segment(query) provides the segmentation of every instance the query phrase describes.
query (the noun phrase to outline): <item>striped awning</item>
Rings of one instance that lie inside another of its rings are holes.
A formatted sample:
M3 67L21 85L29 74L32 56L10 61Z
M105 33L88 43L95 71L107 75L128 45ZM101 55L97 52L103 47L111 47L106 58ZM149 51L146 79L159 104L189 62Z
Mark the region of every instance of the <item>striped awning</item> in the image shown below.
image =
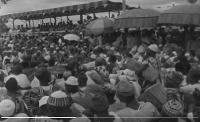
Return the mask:
M67 16L83 14L87 13L91 13L95 12L96 13L101 12L114 11L118 10L122 10L122 3L120 2L112 2L109 0L102 0L104 1L92 2L85 4L83 4L68 6L61 7L49 9L40 10L36 11L32 11L20 13L11 14L0 16L0 19L10 19L8 18L17 19L25 19L23 20L30 19L39 19L53 17Z

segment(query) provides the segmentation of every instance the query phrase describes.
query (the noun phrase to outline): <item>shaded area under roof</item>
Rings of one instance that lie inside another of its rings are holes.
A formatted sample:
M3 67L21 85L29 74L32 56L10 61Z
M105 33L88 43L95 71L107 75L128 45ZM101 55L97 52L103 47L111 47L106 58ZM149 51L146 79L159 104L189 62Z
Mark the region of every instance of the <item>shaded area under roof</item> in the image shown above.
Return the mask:
M13 19L30 20L34 20L39 19L59 17L64 16L68 16L84 14L91 13L96 13L112 11L117 11L122 10L122 6L123 6L121 2L113 2L109 0L102 0L104 1L92 2L84 4L75 5L69 6L60 7L56 8L48 9L34 11L19 13L17 13L5 15L0 16L0 19L7 19L11 18ZM131 7L127 6L127 10L128 9Z

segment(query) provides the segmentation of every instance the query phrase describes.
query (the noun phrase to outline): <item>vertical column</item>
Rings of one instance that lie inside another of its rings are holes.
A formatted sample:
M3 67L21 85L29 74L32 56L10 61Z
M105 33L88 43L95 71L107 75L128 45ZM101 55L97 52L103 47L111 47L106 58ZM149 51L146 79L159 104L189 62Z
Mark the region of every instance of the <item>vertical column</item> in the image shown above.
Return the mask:
M29 21L29 28L31 28L31 23L29 18L28 23Z
M80 13L80 22L83 22L83 15L84 14Z
M15 29L15 20L14 18L12 22L13 25L13 29Z
M124 0L122 1L123 5L123 12L127 11L126 10L126 0Z

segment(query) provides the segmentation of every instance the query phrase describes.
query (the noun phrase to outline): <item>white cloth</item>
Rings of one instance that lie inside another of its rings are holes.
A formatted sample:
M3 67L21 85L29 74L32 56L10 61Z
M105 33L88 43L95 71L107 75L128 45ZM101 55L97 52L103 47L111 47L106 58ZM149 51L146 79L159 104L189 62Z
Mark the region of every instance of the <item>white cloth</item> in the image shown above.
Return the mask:
M196 88L200 90L200 83L196 83L198 84L188 85L187 85L183 87L180 88L182 89L184 93L191 94L192 95Z
M86 64L83 64L83 66L85 66L88 70L90 68L94 68L95 66L95 62L93 61L94 62L90 62Z
M19 86L23 87L21 88L26 88L30 86L30 82L25 74L14 75L12 74L8 76L4 79L5 84L9 78L15 78L17 81Z
M39 87L40 86L40 82L34 75L34 78L31 83L31 88Z

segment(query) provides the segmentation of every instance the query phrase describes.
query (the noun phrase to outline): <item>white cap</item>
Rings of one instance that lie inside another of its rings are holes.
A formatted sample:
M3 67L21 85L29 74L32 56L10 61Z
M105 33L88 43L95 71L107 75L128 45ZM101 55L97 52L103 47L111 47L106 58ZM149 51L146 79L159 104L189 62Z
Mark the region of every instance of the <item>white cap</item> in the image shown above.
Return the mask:
M156 52L156 53L160 51L157 45L155 44L151 44L148 48L154 52Z
M48 61L52 58L50 57L52 56L48 55L43 58L47 61Z
M93 54L91 54L90 58L92 59L96 59L97 57L97 55Z
M79 85L78 80L76 77L72 76L71 76L66 80L65 84L66 84L74 86L78 86Z
M41 107L43 105L47 104L47 103L49 96L46 96L42 97L39 101L39 107Z
M7 99L0 102L0 115L5 117L9 117L13 115L15 111L15 103L12 101Z

